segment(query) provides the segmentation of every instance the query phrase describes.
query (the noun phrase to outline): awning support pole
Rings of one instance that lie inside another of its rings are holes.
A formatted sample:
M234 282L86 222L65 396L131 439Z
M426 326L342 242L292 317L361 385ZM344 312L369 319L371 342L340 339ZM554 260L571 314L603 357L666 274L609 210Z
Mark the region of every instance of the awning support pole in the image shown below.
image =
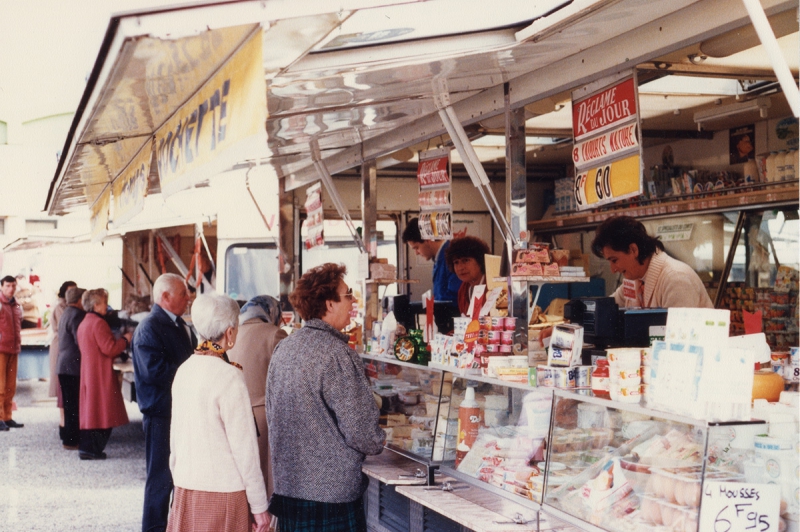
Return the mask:
M310 142L312 159L320 179L323 183L337 211L342 218L349 230L354 241L359 249L360 254L366 251L362 238L358 233L346 207L334 184L331 176L321 158L320 149L317 141L315 139Z
M795 117L800 117L800 91L781 51L779 45L762 6L758 0L742 0L759 38L770 60L773 69Z
M495 224L504 240L516 247L518 242L492 190L489 180L467 135L455 112L450 104L449 93L445 78L435 78L433 82L434 100L438 109L438 113L462 160L468 174L481 195Z

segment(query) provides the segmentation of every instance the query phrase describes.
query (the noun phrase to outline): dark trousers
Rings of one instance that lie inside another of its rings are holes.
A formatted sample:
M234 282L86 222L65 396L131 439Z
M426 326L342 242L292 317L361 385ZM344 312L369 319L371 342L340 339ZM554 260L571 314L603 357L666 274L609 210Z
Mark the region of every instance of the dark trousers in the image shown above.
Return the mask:
M64 411L64 426L61 433L63 444L69 446L75 446L79 445L80 438L79 415L80 377L71 375L59 374L58 377L62 392L63 405Z
M146 469L147 475L144 494L144 503L142 525L142 532L163 532L167 525L171 493L173 489L173 484L169 465L170 443L170 418L143 415L143 426L145 434L146 450Z
M79 451L97 454L102 453L106 446L112 432L112 428L107 428L105 429L81 429L80 432Z

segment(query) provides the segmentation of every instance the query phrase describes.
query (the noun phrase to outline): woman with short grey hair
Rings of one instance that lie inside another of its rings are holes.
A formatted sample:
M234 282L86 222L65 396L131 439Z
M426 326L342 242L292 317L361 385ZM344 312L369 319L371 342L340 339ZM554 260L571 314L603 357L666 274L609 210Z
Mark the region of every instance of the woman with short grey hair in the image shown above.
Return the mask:
M172 412L169 462L175 489L167 530L171 532L188 531L196 532L224 530L234 532L250 532L253 514L256 532L266 532L269 522L265 484L260 469L256 432L248 393L240 366L228 360L227 351L235 345L238 333L239 308L236 302L225 294L199 295L192 306L191 316L199 338L199 344L193 355L179 367L172 385Z

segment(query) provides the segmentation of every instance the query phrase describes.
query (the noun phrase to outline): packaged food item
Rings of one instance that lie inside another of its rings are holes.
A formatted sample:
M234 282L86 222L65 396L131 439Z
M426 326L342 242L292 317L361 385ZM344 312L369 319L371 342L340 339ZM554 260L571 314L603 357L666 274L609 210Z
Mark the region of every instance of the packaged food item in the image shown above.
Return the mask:
M591 379L591 385L593 396L604 398L609 398L610 373L607 360L603 358L597 359L597 365L592 372Z
M467 386L464 399L459 406L458 413L458 429L456 467L475 442L478 436L479 428L483 420L483 416L480 407L475 399L475 388L471 386ZM460 458L459 453L464 453Z

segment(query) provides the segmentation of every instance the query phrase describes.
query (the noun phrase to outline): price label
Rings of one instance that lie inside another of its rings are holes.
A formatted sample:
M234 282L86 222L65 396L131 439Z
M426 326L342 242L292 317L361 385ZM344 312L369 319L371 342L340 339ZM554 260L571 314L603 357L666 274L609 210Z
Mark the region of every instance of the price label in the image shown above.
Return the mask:
M777 532L779 527L780 486L773 484L760 484L717 482L706 482L703 488L702 505L699 530L711 532Z
M576 172L574 193L578 209L580 210L594 207L639 194L641 181L640 156L637 154L603 165Z

